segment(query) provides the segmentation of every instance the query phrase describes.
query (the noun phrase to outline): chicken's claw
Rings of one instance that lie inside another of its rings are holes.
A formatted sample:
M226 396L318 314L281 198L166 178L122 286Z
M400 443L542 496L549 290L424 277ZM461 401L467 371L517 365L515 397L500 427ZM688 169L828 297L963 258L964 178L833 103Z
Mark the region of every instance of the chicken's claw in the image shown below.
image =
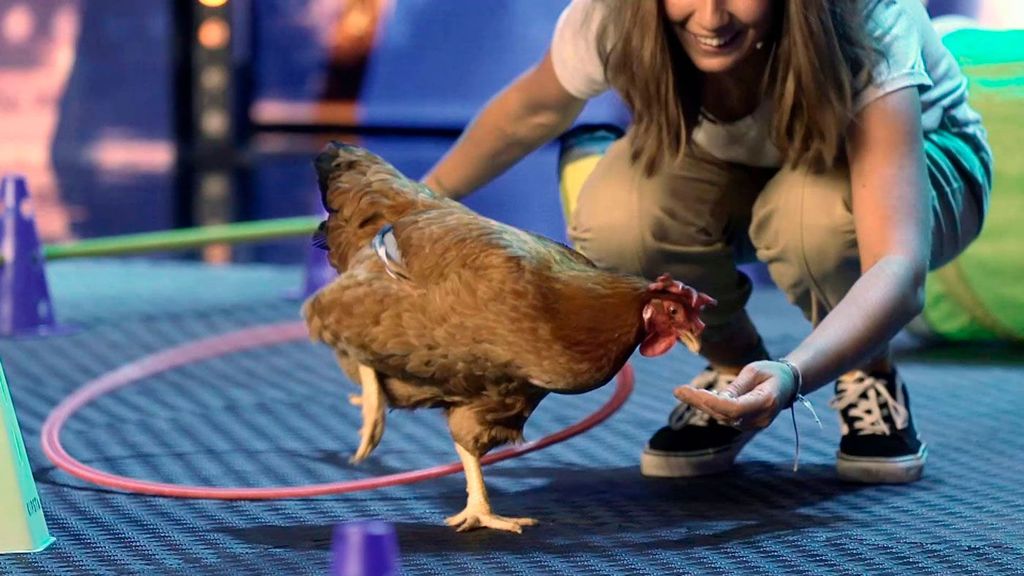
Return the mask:
M382 437L384 430L384 417L382 412L379 418L374 418L364 423L360 430L360 444L356 452L350 458L350 463L356 464L364 460L369 456L379 443Z
M513 532L521 535L523 527L537 525L538 521L532 518L513 518L500 516L478 508L468 506L462 512L446 519L447 524L455 528L459 533L480 528L488 528Z
M358 404L362 409L363 424L360 430L360 444L356 452L350 459L350 463L358 463L368 457L379 443L384 432L385 418L385 403L376 371L366 365L359 365L359 373L363 392L359 397ZM354 395L349 399L354 402Z

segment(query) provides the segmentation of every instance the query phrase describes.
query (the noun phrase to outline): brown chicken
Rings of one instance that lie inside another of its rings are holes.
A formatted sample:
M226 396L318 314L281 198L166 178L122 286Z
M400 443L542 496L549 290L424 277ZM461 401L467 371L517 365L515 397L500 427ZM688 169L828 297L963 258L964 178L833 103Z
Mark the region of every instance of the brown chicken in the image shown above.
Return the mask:
M312 339L332 345L346 374L363 389L353 402L362 406L361 441L352 461L365 459L382 439L386 408L443 408L467 478L468 501L464 510L446 521L460 531L484 526L517 532L537 522L529 518L508 518L492 514L478 459L497 445L522 441L526 420L548 393L576 394L594 390L611 380L638 347L644 356L663 355L679 340L695 351L703 324L697 315L712 299L664 275L655 282L597 269L587 258L563 245L480 216L458 202L436 196L422 184L406 178L381 158L359 147L332 142L315 160L320 189L328 216L315 237L341 275L309 299L302 308Z

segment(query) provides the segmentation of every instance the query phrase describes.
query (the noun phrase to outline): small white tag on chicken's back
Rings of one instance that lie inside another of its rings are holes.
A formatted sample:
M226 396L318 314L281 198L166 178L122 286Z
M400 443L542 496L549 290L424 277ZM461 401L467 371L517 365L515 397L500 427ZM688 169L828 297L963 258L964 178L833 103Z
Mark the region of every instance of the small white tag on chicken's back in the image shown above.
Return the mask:
M397 279L403 279L408 280L409 278L405 271L406 268L394 232L393 226L389 224L382 228L374 238L372 244L374 250L378 257L383 263L388 274Z

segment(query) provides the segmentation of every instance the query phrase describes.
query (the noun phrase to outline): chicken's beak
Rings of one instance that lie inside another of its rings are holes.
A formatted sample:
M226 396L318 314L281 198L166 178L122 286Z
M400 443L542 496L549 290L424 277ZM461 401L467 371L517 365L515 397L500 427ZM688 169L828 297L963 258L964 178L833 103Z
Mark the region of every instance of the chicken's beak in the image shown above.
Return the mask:
M701 347L700 339L692 332L687 330L680 330L678 333L679 340L694 354L698 354Z
M326 228L327 230L327 220L323 220L319 225L316 231L312 236L312 242L314 247L324 250L328 250Z

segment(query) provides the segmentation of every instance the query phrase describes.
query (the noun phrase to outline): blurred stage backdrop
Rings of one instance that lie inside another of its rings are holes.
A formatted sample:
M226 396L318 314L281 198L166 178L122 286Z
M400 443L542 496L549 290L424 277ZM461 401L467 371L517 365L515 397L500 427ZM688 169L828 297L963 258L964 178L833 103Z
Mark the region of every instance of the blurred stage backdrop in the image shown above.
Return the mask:
M320 211L310 160L325 140L338 137L359 141L417 179L437 160L487 98L541 57L565 0L193 0L130 2L122 0L0 0L0 171L27 174L43 241L51 242L220 222L315 214ZM560 239L565 238L556 182L557 145L548 145L468 201L471 206L492 217ZM930 0L932 15L957 14L977 19L982 26L1024 28L1024 4L1017 0ZM207 260L301 262L307 247L302 241L205 251ZM592 102L580 121L624 124L628 118L620 103L610 95Z

